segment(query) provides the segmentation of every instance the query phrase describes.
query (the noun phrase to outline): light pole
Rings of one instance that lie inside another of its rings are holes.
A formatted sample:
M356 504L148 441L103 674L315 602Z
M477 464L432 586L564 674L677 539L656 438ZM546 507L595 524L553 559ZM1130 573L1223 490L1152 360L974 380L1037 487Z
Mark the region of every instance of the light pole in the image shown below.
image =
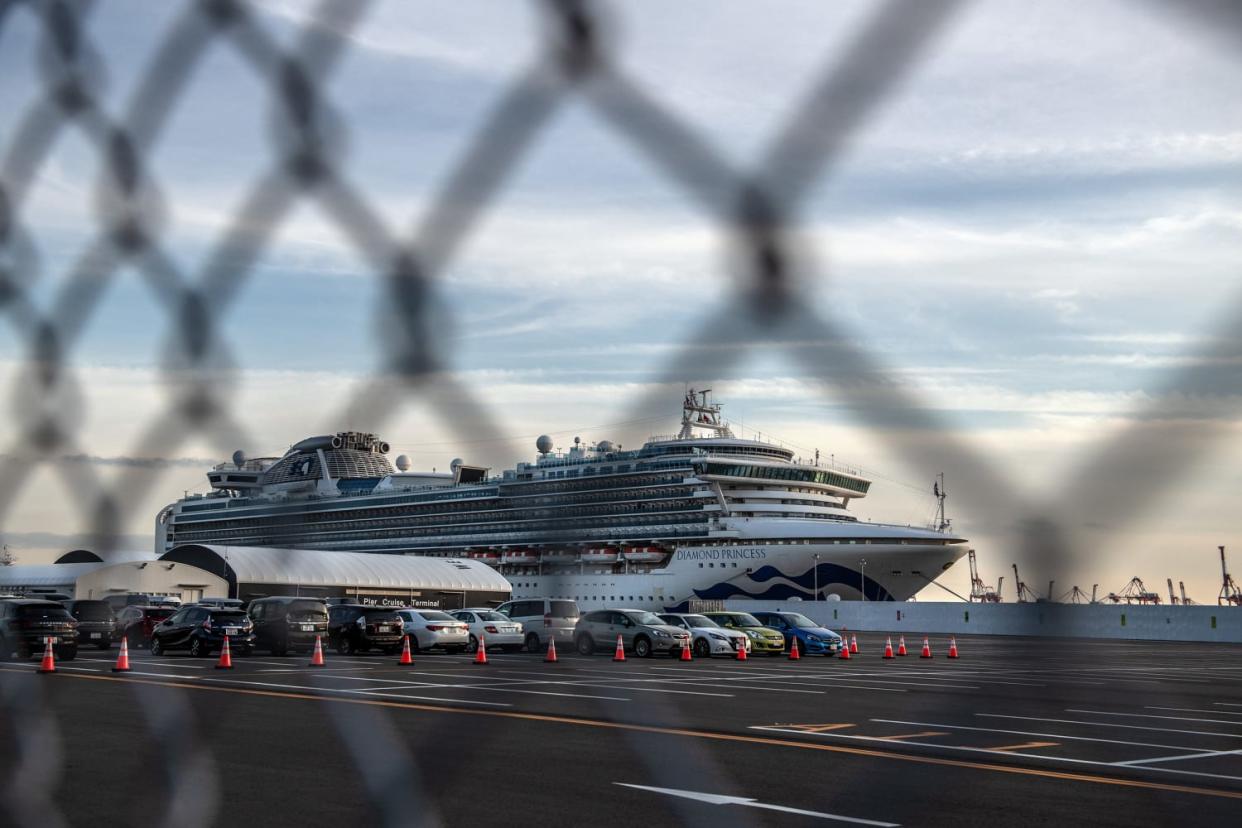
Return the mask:
M865 589L865 575L866 559L860 559L860 566L861 570L860 577L860 592L862 596L862 600L866 602Z
M818 564L820 557L820 553L815 553L812 557L815 562L814 567L814 593L813 600L817 601L819 600L818 585Z

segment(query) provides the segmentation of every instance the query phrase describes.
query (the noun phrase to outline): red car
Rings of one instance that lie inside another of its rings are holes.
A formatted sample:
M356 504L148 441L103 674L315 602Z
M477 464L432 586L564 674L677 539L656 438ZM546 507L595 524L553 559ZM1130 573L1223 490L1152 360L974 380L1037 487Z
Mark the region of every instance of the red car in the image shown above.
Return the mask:
M136 648L148 646L155 626L172 615L177 610L172 607L138 606L128 606L117 614L117 640L127 639L130 646Z

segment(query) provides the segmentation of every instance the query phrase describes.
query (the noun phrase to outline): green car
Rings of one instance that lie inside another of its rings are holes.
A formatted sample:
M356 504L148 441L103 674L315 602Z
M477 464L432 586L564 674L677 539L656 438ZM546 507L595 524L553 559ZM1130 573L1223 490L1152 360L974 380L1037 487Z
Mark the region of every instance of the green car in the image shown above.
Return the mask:
M755 617L745 612L725 611L701 613L723 627L737 630L747 635L751 639L752 652L757 653L780 654L784 651L785 641L783 634L778 631L762 625Z

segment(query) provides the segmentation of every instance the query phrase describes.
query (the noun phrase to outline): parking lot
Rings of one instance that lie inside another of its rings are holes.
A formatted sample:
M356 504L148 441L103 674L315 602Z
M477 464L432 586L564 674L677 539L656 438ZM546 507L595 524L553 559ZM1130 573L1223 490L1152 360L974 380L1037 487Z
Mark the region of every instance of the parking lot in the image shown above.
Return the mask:
M68 757L53 804L69 817L108 812L98 806L141 784L143 771L126 763L200 740L221 792L215 813L262 815L284 788L254 783L274 771L258 757L273 751L303 782L307 813L378 807L360 756L382 755L405 772L407 807L433 808L448 823L487 819L488 807L533 814L553 811L546 824L577 824L589 812L602 824L627 824L645 812L653 825L746 819L757 824L835 818L901 824L982 824L994 808L1022 808L1032 819L1074 815L1108 824L1158 823L1182 812L1199 824L1224 824L1242 799L1242 668L1231 646L1122 642L1057 642L985 637L958 638L962 659L947 660L947 639L933 636L934 659L918 658L922 641L907 640L910 656L883 661L884 636L858 635L860 653L851 659L762 657L681 661L563 654L555 665L532 653L492 654L484 667L466 655L418 654L412 667L399 667L391 654L328 655L325 667L310 668L307 655L235 657L233 670L217 670L214 659L132 653L132 672L113 674L113 653L85 652L50 676L34 676L36 661L0 665L9 701L21 692L37 695L55 720ZM185 732L151 739L162 705L185 706ZM327 798L322 777L350 780ZM108 746L136 745L118 765Z

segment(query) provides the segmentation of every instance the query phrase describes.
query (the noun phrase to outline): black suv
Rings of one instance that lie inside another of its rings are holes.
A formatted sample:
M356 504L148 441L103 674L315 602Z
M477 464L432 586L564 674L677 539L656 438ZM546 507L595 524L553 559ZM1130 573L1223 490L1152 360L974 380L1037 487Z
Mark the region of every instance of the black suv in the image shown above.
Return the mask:
M77 623L62 604L52 601L28 599L9 599L0 602L0 659L6 659L15 653L18 658L26 658L43 653L47 639L51 638L57 659L71 660L77 656Z
M351 654L361 651L365 652L373 647L392 653L399 651L403 635L403 621L395 609L357 605L336 605L329 608L329 622L328 627L329 641L341 654Z
M282 656L293 650L312 647L316 636L328 637L329 611L321 599L301 597L268 597L252 600L249 605L248 614L253 623L257 648L270 650L274 655Z
M252 652L255 640L252 622L240 609L191 606L177 611L154 627L150 639L150 653L157 657L167 650L188 649L191 656L209 656L212 652L222 650L226 635L229 640L230 652L242 656L248 656Z
M105 650L111 647L116 631L116 619L112 608L106 601L95 599L61 601L63 605L77 622L78 642L80 646L95 645L98 649Z

